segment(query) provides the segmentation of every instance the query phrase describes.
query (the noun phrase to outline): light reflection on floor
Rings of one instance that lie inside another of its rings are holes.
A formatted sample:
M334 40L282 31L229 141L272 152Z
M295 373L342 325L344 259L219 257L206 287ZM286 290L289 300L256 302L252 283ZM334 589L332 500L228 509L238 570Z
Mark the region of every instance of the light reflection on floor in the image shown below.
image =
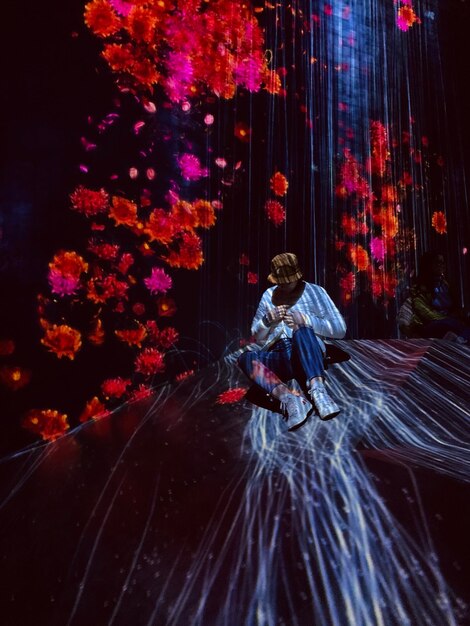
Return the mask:
M102 624L297 625L463 625L467 611L461 587L449 568L449 557L462 577L466 566L455 552L456 537L449 537L451 555L443 554L428 484L462 493L468 488L470 447L468 442L470 361L468 349L438 341L396 341L337 342L352 354L352 361L330 368L327 384L343 409L340 417L328 423L313 418L298 432L288 433L280 416L246 404L220 406L213 403L221 391L245 381L228 358L178 386L161 388L154 398L127 407L102 422L86 425L54 445L38 447L2 461L1 471L2 601L9 624L91 624ZM448 528L458 511L449 510L450 504L441 508Z

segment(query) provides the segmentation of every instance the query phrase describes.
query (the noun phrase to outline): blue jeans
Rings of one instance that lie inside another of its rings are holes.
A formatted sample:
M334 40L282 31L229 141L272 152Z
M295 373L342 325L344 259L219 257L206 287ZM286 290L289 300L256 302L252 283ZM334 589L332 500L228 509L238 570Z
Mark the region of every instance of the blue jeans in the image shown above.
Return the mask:
M280 384L295 378L301 386L305 388L305 383L313 377L324 376L323 353L313 329L309 327L303 326L294 331L292 339L282 339L277 342L267 351L247 352L242 353L238 359L238 366L252 381L269 393Z

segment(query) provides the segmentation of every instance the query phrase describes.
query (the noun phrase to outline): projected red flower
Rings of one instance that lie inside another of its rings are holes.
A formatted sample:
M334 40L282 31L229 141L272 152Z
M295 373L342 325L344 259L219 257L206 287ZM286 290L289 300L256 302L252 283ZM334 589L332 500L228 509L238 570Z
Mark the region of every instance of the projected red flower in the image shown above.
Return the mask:
M27 413L22 422L22 426L29 431L38 435L47 441L54 441L65 433L69 428L67 415L56 410L48 409L43 410L37 409L33 409Z
M65 357L74 360L75 356L82 344L80 332L67 325L52 325L46 329L45 336L41 339L41 343L45 346L59 358Z
M145 376L150 376L162 372L165 368L163 354L155 348L146 348L138 355L135 361L135 370Z
M107 37L114 34L119 30L121 23L119 18L107 0L94 0L85 6L85 22L89 28L93 30L96 35L103 37Z
M438 234L445 234L447 231L447 221L444 212L440 211L435 211L432 216L432 225Z
M220 394L217 398L216 403L219 404L227 404L239 402L246 394L248 388L242 387L235 387L237 388L232 388L225 391Z
M265 204L265 211L269 220L273 222L275 226L280 226L285 220L286 215L284 207L276 200L268 200Z
M92 419L101 419L111 414L107 410L105 406L99 399L96 395L91 400L87 402L83 411L79 417L79 422L83 423Z
M131 384L130 379L124 379L120 377L112 379L107 379L102 383L101 388L103 394L105 398L120 398L126 394L127 389Z
M276 196L284 196L287 192L288 186L288 182L286 177L280 172L276 172L271 178L270 183L271 188Z

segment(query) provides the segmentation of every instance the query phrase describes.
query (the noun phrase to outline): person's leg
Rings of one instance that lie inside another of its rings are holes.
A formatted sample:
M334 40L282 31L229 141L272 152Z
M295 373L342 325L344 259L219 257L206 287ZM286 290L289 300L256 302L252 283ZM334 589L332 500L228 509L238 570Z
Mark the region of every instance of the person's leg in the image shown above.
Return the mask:
M246 352L241 355L238 360L239 367L253 382L279 400L281 404L281 410L287 412L289 431L297 428L304 423L313 410L312 404L303 396L294 395L284 382L295 377L291 367L291 353L292 349L291 342L281 342L277 348L267 352Z
M307 387L310 387L312 382L316 379L323 379L324 373L324 356L319 342L312 328L307 326L295 326L292 341L293 346L292 363L292 367L296 377L303 386L304 380Z
M248 378L260 387L275 397L279 397L280 391L289 392L288 388L284 383L293 377L290 360L290 353L283 350L274 350L267 352L251 352L249 351L242 353L238 359L238 365Z
M293 340L293 369L297 378L301 381L301 385L305 381L306 386L309 390L308 392L314 403L321 419L326 420L336 416L341 411L336 404L329 396L323 383L324 375L324 365L323 360L324 356L317 338L312 328L304 325L294 327Z

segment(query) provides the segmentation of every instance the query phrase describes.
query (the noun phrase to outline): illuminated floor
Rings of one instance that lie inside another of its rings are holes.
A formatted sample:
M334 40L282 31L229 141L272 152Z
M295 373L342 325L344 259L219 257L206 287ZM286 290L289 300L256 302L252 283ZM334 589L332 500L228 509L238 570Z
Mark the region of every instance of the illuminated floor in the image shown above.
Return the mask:
M466 624L466 581L470 580L468 528L470 350L437 340L337 342L352 354L352 361L329 369L328 385L343 409L339 418L325 423L313 418L298 432L287 433L281 417L245 403L219 406L214 403L221 391L245 382L234 365L222 361L176 387L163 388L155 398L125 407L109 418L86 425L56 443L20 453L0 463L1 626L32 625L233 625L409 626Z

